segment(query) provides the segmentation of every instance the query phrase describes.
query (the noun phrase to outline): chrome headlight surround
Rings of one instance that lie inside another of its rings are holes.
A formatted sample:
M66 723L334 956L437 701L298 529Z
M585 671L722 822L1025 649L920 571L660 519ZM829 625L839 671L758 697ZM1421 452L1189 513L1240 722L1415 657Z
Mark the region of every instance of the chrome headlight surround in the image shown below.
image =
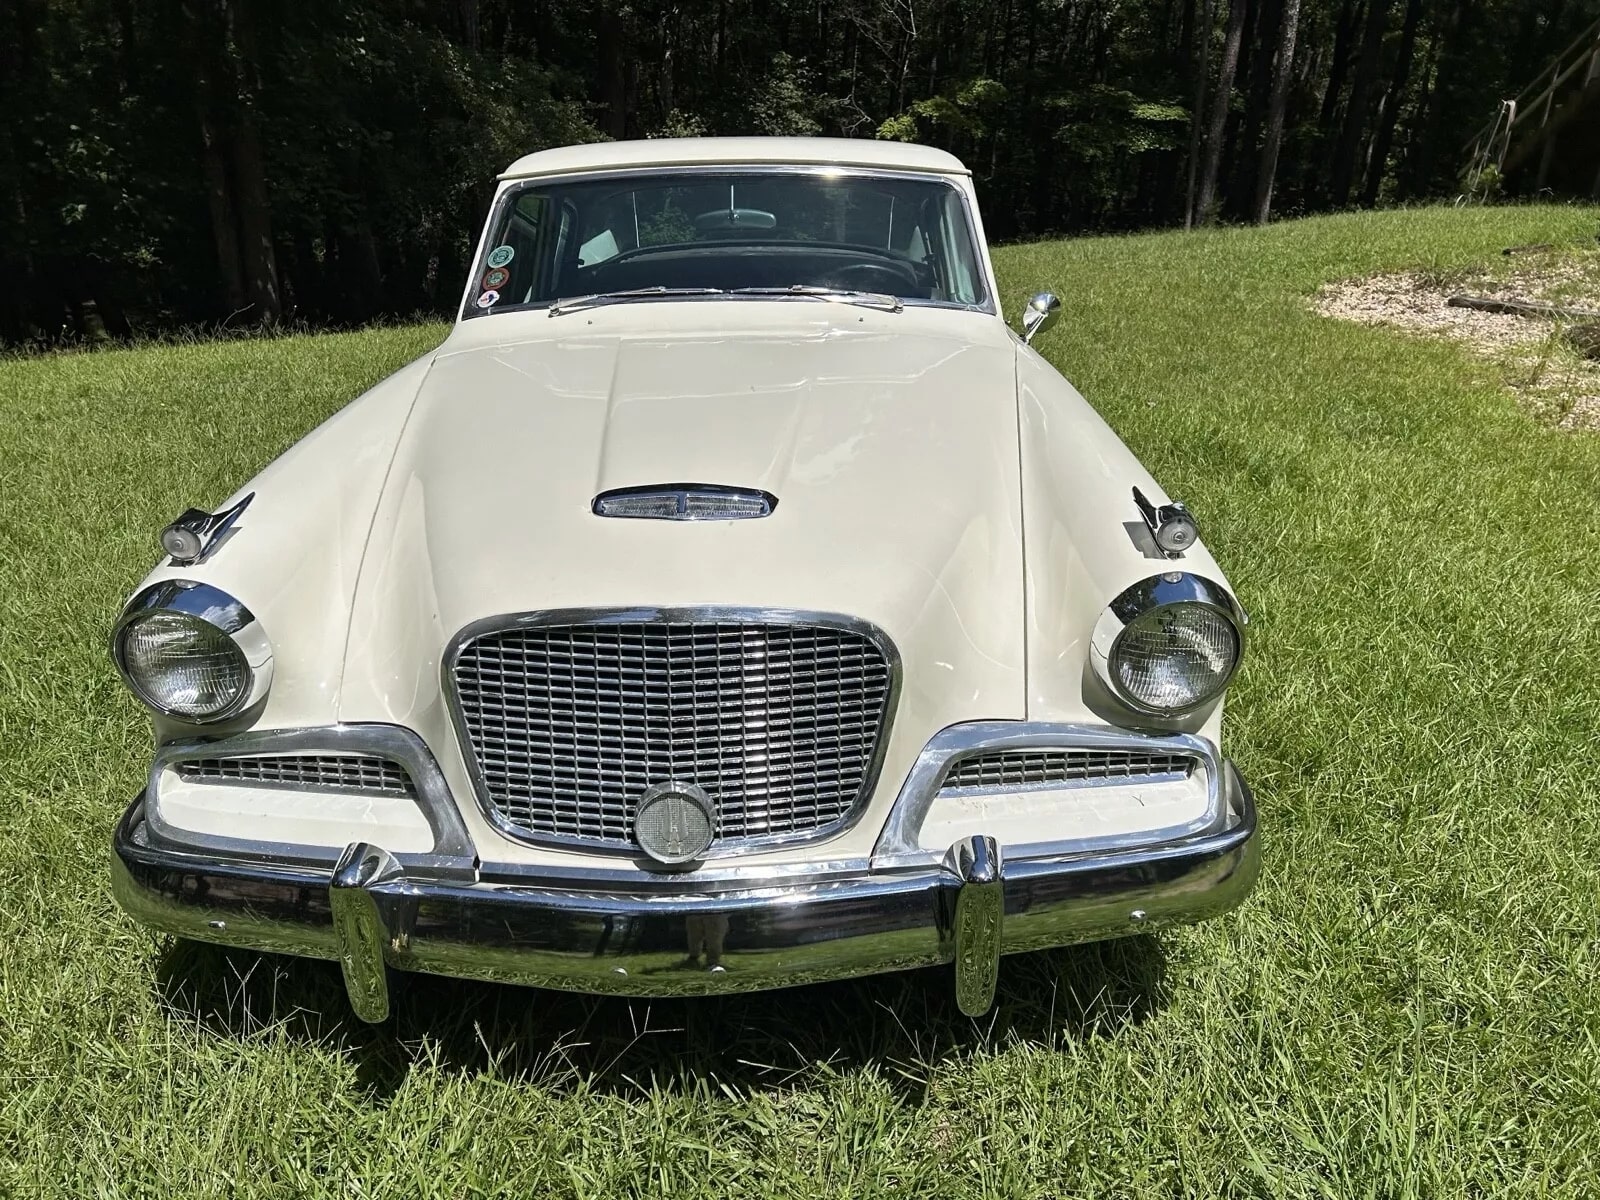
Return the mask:
M114 626L111 637L111 655L121 677L134 696L156 713L189 724L204 724L216 722L249 710L263 700L271 685L273 662L271 643L260 623L244 604L218 587L193 580L168 579L149 586L130 601ZM141 622L159 614L170 614L199 625L205 625L226 636L244 673L243 685L226 704L204 711L185 710L164 703L130 667L126 655L128 634Z
M1111 695L1134 712L1155 717L1178 718L1213 703L1223 694L1244 652L1244 631L1248 618L1234 596L1218 583L1187 572L1171 571L1142 580L1120 593L1099 617L1091 638L1089 656L1095 675ZM1115 666L1124 634L1137 619L1159 609L1180 606L1196 606L1221 616L1233 630L1235 651L1231 664L1199 698L1187 704L1171 708L1156 706L1130 693L1120 682Z

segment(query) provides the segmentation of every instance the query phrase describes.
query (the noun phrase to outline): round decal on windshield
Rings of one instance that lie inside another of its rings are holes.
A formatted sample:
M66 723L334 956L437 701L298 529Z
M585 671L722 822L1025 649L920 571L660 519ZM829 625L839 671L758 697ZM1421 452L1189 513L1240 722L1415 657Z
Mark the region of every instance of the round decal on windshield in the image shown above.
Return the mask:
M500 295L499 291L491 289L482 293L478 298L476 303L479 308L486 309L492 306L500 299Z
M481 286L484 290L501 288L509 281L509 271L502 267L495 267L487 271L483 277Z
M491 250L486 260L489 267L494 268L503 268L513 260L515 253L514 248L509 245L502 245Z

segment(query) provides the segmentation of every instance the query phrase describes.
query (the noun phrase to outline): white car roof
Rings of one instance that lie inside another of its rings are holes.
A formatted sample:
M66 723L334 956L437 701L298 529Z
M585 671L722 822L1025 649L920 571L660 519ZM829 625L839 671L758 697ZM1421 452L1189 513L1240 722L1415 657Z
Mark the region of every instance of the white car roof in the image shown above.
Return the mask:
M642 167L731 164L791 164L852 166L950 174L970 174L960 161L951 154L926 146L871 139L807 137L731 137L723 138L671 138L572 145L540 151L518 159L501 175L501 179Z

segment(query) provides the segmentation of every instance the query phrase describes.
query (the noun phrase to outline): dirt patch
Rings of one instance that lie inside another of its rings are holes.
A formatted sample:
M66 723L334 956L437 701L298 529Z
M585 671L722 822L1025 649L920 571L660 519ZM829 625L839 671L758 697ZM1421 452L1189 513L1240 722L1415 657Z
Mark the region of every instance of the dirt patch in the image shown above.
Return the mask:
M1503 261L1477 270L1438 271L1420 270L1343 281L1325 286L1313 298L1313 308L1324 316L1371 325L1381 325L1456 341L1502 366L1506 383L1534 414L1564 429L1600 429L1600 363L1587 360L1570 348L1562 333L1574 321L1501 314L1449 306L1450 297L1463 294L1501 299L1553 303L1569 309L1600 310L1600 251L1557 248L1507 256Z

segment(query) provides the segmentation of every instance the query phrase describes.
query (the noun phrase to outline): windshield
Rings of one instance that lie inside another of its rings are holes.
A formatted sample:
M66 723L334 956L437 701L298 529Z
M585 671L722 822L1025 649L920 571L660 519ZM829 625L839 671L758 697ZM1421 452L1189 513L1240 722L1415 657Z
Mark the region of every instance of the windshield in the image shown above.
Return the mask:
M662 172L572 181L534 181L506 192L498 206L465 310L468 317L524 307L551 307L554 316L575 301L587 303L738 293L803 298L835 296L976 306L986 299L962 193L946 181L878 175L747 170Z

